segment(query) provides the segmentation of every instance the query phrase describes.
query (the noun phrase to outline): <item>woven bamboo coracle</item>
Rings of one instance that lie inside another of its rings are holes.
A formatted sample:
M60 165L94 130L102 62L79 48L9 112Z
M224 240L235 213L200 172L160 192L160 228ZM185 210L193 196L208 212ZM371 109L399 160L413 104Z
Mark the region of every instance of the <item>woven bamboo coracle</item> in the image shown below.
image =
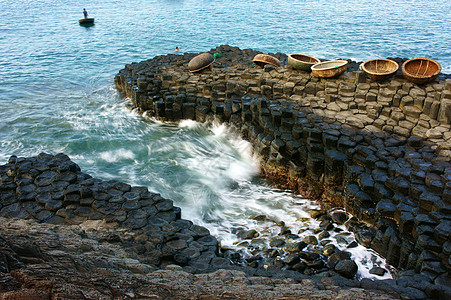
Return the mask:
M329 61L318 63L314 65L311 67L312 73L314 76L322 78L328 78L338 76L345 72L347 69L348 62L344 60L337 60L333 61Z
M369 78L377 81L386 79L390 77L395 74L399 67L398 63L392 60L386 59L374 59L366 61L362 64L362 68Z
M258 66L263 68L266 64L271 64L275 66L279 66L281 65L280 61L276 58L272 56L265 54L257 54L252 60L254 64Z
M405 79L406 79L417 84L424 84L433 80L437 78L441 70L441 65L436 61L432 59L426 58L415 58L405 62L402 66L402 73Z
M291 54L289 55L288 56L288 64L292 66L295 69L307 71L311 71L311 68L313 65L321 62L319 59L308 55L300 54Z
M192 72L198 72L206 68L212 64L215 60L212 54L208 53L202 53L192 58L188 64L188 69Z

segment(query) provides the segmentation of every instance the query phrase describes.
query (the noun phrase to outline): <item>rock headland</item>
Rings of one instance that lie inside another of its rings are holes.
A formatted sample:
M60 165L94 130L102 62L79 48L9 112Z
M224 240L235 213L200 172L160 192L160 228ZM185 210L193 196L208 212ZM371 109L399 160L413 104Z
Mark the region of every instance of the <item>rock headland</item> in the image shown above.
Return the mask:
M44 153L29 158L12 156L0 169L0 298L5 299L324 299L446 299L450 298L451 208L451 136L450 127L451 79L442 73L434 82L419 86L403 79L399 73L389 80L375 83L358 70L358 63L351 62L348 71L336 78L319 79L306 72L268 65L259 68L251 63L257 51L221 45L209 52L222 54L210 67L198 73L190 73L186 65L197 54L167 55L128 65L115 78L116 87L131 99L131 108L164 121L191 119L203 122L218 120L236 128L262 158L262 174L274 183L297 191L319 200L326 209L338 206L355 216L349 220L347 213L319 211L310 213L322 223L318 231L325 237L339 224L345 223L347 228L354 232L357 242L375 250L397 269L394 279L379 281L355 279L355 264L346 251L338 251L324 243L321 253L305 250L309 243L319 243L313 235L293 244L281 259L264 260L257 256L242 262L238 253L223 248L207 229L181 218L181 210L169 200L150 192L147 188L93 178L63 154L52 155ZM281 255L286 240L276 239L271 242L277 256ZM296 235L281 226L281 236L296 239ZM242 231L242 240L251 239L258 233L251 231ZM287 56L281 53L273 55L286 66Z
M372 248L382 255L404 275L424 278L419 288L432 296L448 294L450 264L451 198L451 80L448 75L441 74L438 79L424 85L418 85L404 79L399 72L393 78L379 82L367 78L363 72L358 70L359 63L351 62L348 71L336 78L320 79L307 72L295 70L286 65L287 56L281 53L273 54L284 66L267 65L262 68L252 65L252 58L260 52L249 49L242 50L225 45L209 51L222 54L211 67L197 73L190 73L186 65L197 54L167 55L128 65L116 75L115 82L118 89L131 99L132 108L161 120L172 121L191 119L203 122L218 120L234 126L253 146L262 159L262 171L265 176L283 187L288 187L320 200L326 208L342 206L360 221L353 228L359 243ZM403 59L395 59L402 65Z

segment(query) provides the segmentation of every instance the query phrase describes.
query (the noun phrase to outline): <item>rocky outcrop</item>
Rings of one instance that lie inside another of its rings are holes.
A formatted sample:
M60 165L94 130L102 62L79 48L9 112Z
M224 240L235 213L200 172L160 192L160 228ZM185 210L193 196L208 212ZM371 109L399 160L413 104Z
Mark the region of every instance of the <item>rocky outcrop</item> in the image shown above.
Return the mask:
M0 217L14 217L34 220L38 222L60 225L76 225L83 224L87 221L103 221L103 227L112 229L96 239L112 242L130 243L128 254L145 262L154 269L170 264L178 264L195 273L215 269L222 265L228 265L228 260L218 257L218 242L207 229L181 218L181 209L173 206L173 202L149 191L144 187L134 187L120 182L95 179L81 171L78 165L73 162L64 154L52 155L41 153L38 157L23 158L11 157L8 164L0 166L1 181L0 186ZM121 234L121 230L126 230L127 234ZM77 266L87 270L88 266ZM88 252L91 246L86 245Z
M168 200L141 187L135 187L115 181L102 181L86 174L64 154L52 155L42 153L38 156L27 158L12 156L6 164L0 166L0 292L2 299L112 299L147 299L195 299L206 295L223 299L253 299L315 297L327 299L346 298L366 299L373 297L384 299L402 297L406 299L424 299L428 295L432 297L447 297L446 276L440 276L435 279L435 285L428 284L424 275L406 272L396 280L379 281L376 286L369 280L353 280L357 268L347 251L339 251L326 243L322 254L305 250L308 244L319 243L314 236L308 236L289 247L285 245L282 236L272 242L274 248L286 248L290 254L270 265L265 265L268 261L252 258L248 266L233 265L230 260L239 258L230 251L222 252L215 237L211 236L208 230L180 217L180 210ZM321 221L320 228L323 233L334 228L332 221L343 223L348 217L341 211L336 211L328 217L322 211L312 210L311 215ZM252 238L257 232L242 232L243 239ZM354 218L346 221L351 226L360 226ZM361 230L362 241L369 235ZM386 272L381 268L370 272ZM327 258L326 263L321 259L322 255Z
M180 210L168 200L141 187L135 187L115 181L102 181L82 172L79 167L64 154L52 155L42 153L36 157L24 158L12 156L6 165L0 165L0 299L196 299L210 297L217 299L298 299L305 296L331 299L352 297L358 299L377 297L381 299L394 299L401 293L409 292L412 298L421 298L425 294L418 290L399 287L393 282L386 283L386 291L371 287L364 289L359 281L347 280L333 273L310 277L298 272L288 272L273 268L268 269L234 266L220 253L217 240L204 228L180 218ZM347 277L354 277L345 267L336 271Z
M51 155L42 153L38 156L27 158L12 156L6 164L0 166L0 288L1 299L168 299L197 299L206 295L220 299L297 299L301 297L317 297L326 299L347 298L365 299L375 297L383 299L402 297L408 299L423 299L427 296L424 286L430 288L429 295L446 295L440 286L446 284L446 278L440 277L437 286L424 285L424 278L416 274L405 274L400 279L380 281L376 286L367 280L353 280L356 267L349 254L325 245L323 254L327 261L322 261L321 254L303 249L310 243L319 243L314 236L309 236L289 247L283 244L283 237L272 241L274 248L289 248L290 254L271 265L265 265L268 261L252 258L248 266L233 265L231 260L240 258L230 251L222 252L216 239L204 228L180 218L180 210L168 200L141 187L135 187L115 181L102 181L82 172L79 167L64 154ZM327 217L322 211L311 211L312 216L322 220L323 233L334 228L330 221L341 223L347 218L340 210ZM256 232L243 232L243 239L254 237Z
M431 291L443 284L443 278L449 281L450 264L451 180L451 140L449 111L450 107L451 81L445 74L436 81L420 86L404 80L399 74L389 81L376 82L366 78L355 62L340 78L318 79L308 73L284 67L278 68L268 65L261 69L253 66L251 60L258 52L249 49L241 50L235 47L222 46L210 51L221 53L222 57L208 70L193 74L188 72L186 65L195 54L159 56L143 62L127 65L115 78L116 87L132 100L132 107L162 120L193 119L202 122L216 119L236 127L253 145L255 150L262 158L262 170L265 175L281 185L295 189L322 200L326 206L340 205L368 226L360 223L350 224L361 244L371 247L387 258L388 262L399 269L420 273L424 280L422 289ZM274 54L281 62L286 62L286 54Z
M168 265L163 269L158 269L148 260L149 256L138 255L130 237L136 231L129 228L113 228L103 221L97 220L88 220L78 225L55 225L26 220L0 218L0 299L201 299L357 299L399 299L399 291L412 298L420 299L424 294L413 288L398 288L398 293L387 283L381 283L377 288L367 281L359 282L336 277L321 278L304 276L297 278L252 276L238 270L219 270L210 273L194 274L184 271L182 267L177 265Z

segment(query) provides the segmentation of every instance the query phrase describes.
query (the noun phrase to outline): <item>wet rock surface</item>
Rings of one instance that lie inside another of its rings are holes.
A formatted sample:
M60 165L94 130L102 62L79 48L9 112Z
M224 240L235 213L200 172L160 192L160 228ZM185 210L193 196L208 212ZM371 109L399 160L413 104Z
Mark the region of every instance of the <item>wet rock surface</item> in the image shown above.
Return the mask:
M347 72L337 78L319 79L306 72L294 70L287 66L277 67L268 65L261 68L253 66L251 60L259 52L225 45L211 50L222 55L211 67L197 74L187 72L186 64L195 54L159 56L147 61L127 65L115 78L116 87L131 99L131 107L161 120L172 121L191 119L201 122L219 120L237 128L245 139L250 141L261 158L263 175L282 187L297 190L311 198L320 199L326 208L342 206L357 219L345 225L355 234L357 243L372 248L385 257L390 264L400 270L407 269L421 274L426 281L421 289L429 295L443 295L447 291L437 278L449 278L450 264L448 246L450 242L448 223L450 219L450 186L451 163L450 105L451 77L442 73L437 80L424 85L416 85L402 78L400 71L391 79L379 82L371 81L358 68L359 63L351 62ZM289 262L299 270L322 265L314 261L307 263L290 257ZM274 56L286 65L286 55L277 52ZM273 245L284 244L286 240L274 240ZM325 239L330 230L322 228L325 232L321 237ZM337 214L333 222L343 222ZM333 249L327 248L322 252L332 253ZM400 65L405 60L394 58ZM401 273L400 277L409 277L408 273ZM439 287L434 289L427 287L431 284Z
M251 266L257 268L276 270L292 270L307 275L320 274L327 277L332 271L348 278L355 278L358 270L353 260L354 267L340 273L335 270L335 265L342 260L352 260L356 253L353 249L359 246L351 230L357 221L341 209L326 211L319 209L312 209L307 200L303 205L300 198L296 204L299 209L306 211L310 208L310 217L299 217L295 223L289 226L282 221L277 222L264 215L257 216L253 219L258 222L252 224L256 229L242 229L237 231L237 236L240 240L236 244L236 250L221 248L222 252L235 264ZM378 257L367 252L365 259L358 258L362 261L371 260L373 268L377 267L384 271L383 275L393 270ZM367 267L361 264L361 273ZM333 218L338 218L340 223L333 222ZM360 251L367 251L367 249L360 248Z
M333 226L331 217L321 210L311 210L310 214L319 221L319 229L309 217L298 220L301 229L294 232L282 222L270 221L265 215L254 218L266 226L265 232L260 232L255 229L243 229L236 233L241 242L237 247L248 251L237 251L220 247L216 238L207 229L181 218L180 208L173 206L173 202L149 191L144 187L137 187L114 181L102 181L80 171L80 167L63 154L52 155L41 153L38 157L25 158L11 157L7 164L0 166L1 178L0 217L29 219L41 223L60 225L80 225L95 221L101 221L102 227L130 231L128 238L112 232L97 237L98 240L123 244L127 242L131 243L129 250L133 255L154 268L161 268L170 264L176 264L193 273L205 272L231 266L231 264L252 266L255 270L271 269L275 271L293 270L302 274L311 275L333 270L335 266L327 267L327 257L338 251L329 237L337 234L337 242L344 246L356 241ZM347 272L346 277L354 278L357 270L351 274ZM342 218L343 223L349 216L345 214ZM336 211L331 216L341 213ZM374 266L385 267L379 264Z
M303 298L328 299L398 299L397 293L371 289L363 289L358 282L344 282L337 278L297 278L253 276L239 270L219 270L210 273L194 274L184 271L179 265L168 265L163 269L158 269L141 257L137 256L133 248L122 242L132 231L110 227L103 221L86 221L79 225L54 225L25 220L0 218L0 255L0 295L1 299L299 299Z

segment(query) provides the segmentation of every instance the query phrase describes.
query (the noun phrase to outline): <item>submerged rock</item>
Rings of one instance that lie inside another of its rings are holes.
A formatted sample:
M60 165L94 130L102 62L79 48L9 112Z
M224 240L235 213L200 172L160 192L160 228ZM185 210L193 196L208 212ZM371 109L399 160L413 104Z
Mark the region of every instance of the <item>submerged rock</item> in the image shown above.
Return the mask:
M238 233L238 237L245 240L247 239L251 239L255 238L259 236L259 234L256 230L252 229L253 230L242 230L242 231Z
M372 274L377 275L379 276L382 276L388 271L383 268L379 267L374 267L369 271L371 275Z
M316 237L312 235L308 236L306 236L302 241L307 244L310 245L317 245L318 243L318 241Z
M346 278L353 278L357 272L358 268L355 262L351 260L347 259L342 260L338 261L334 268L335 271Z
M347 213L344 211L334 211L331 213L331 217L332 221L340 225L344 224L349 218Z

